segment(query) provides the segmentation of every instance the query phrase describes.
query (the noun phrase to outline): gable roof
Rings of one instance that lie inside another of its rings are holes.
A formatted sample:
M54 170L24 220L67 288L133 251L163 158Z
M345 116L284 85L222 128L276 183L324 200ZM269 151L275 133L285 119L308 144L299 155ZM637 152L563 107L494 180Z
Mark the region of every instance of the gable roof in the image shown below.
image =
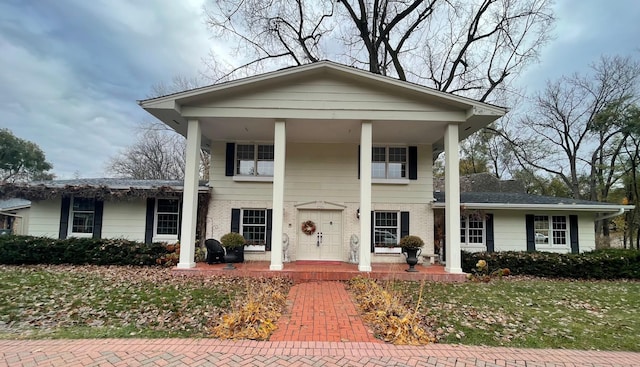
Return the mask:
M249 84L254 85L267 82L272 82L278 79L299 78L306 74L313 74L322 72L340 76L365 80L382 85L409 90L418 93L438 98L460 106L473 107L483 109L501 116L507 112L506 108L484 102L480 102L471 98L457 95L414 83L375 73L327 60L285 68L274 71L202 87L191 89L170 94L137 101L144 108L168 101L186 101L222 90L227 90L244 86Z
M442 151L445 126L450 123L459 123L459 139L463 139L504 115L508 109L413 83L328 61L321 61L167 95L138 101L141 107L181 135L187 136L187 120L197 119L202 122L202 145L206 150L213 140L225 141L236 140L240 136L246 140L269 140L273 132L266 125L277 119L292 121L331 121L351 132L349 122L367 120L378 124L377 132L383 126L398 135L396 143L403 139L421 137L428 139L436 154ZM292 141L310 138L308 132L288 129L287 133ZM404 122L402 130L393 125L397 122ZM322 138L323 134L313 134L314 141ZM323 127L321 132L334 131ZM386 138L390 134L382 133Z
M460 203L469 209L506 209L539 210L579 211L604 212L617 212L621 210L632 210L634 206L567 198L556 197L508 192L460 192ZM435 201L433 205L434 208L445 208L445 197L444 192L435 192L434 197Z

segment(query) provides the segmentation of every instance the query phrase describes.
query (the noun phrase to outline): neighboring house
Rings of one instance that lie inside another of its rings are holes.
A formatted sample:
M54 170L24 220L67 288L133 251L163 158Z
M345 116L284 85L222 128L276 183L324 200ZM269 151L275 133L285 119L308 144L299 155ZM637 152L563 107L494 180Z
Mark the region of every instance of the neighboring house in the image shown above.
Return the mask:
M404 262L402 255L381 253L394 235L397 240L407 234L418 235L426 241L426 252L433 252L433 160L439 153L446 152L446 175L453 190L447 190L447 212L449 232L459 232L458 157L459 141L504 115L506 109L407 82L330 62L324 61L141 101L141 106L168 126L187 137L186 164L181 258L178 267L193 267L195 215L192 204L197 183L200 146L209 149L212 155L210 179L211 197L208 218L207 237L219 238L228 231L239 231L252 243L246 259L270 261L270 270L283 269L283 238L289 241L289 255L292 260L349 260L350 239L356 234L360 242L359 271L370 271L372 262ZM451 241L446 270L453 273L462 273L458 242ZM301 224L308 221L315 223L314 231L303 232Z
M101 178L93 179L59 180L35 182L22 185L5 186L4 191L10 191L12 195L31 199L31 211L28 224L28 234L63 239L68 237L123 238L147 243L156 242L176 242L180 237L180 225L182 206L182 181L113 179ZM198 188L202 207L206 210L209 190L204 184Z
M10 199L0 200L0 233L3 233L21 235L27 234L28 223L29 219L29 213L31 201L19 198L12 198Z

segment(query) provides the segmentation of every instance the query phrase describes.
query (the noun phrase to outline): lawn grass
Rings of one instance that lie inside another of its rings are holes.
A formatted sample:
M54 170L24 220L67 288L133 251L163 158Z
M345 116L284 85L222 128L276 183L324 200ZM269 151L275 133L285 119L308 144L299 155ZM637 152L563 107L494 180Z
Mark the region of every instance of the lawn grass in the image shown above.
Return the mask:
M440 342L473 345L544 348L564 348L568 349L640 351L640 281L587 281L508 278L494 280L489 283L469 283L456 284L434 283L396 282L388 285L404 298L409 306L415 308L421 287L425 287L418 313L423 316L423 323L433 328Z
M242 297L244 289L241 279L182 277L170 273L170 269L151 267L69 266L0 266L0 338L111 338L134 337L207 337L213 322L229 309L231 302L237 297Z

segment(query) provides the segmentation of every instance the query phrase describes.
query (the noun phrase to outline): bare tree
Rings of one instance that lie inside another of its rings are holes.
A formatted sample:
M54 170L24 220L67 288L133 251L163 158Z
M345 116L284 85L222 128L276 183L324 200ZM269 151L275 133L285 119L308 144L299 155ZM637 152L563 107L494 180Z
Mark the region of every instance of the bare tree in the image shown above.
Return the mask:
M556 176L564 182L570 190L573 197L605 200L609 189L617 180L616 172L610 169L604 169L604 162L614 162L620 150L620 137L622 133L622 127L616 124L598 123L598 116L611 106L637 98L637 84L640 77L640 64L629 57L615 57L602 57L597 63L593 64L590 73L582 75L576 74L548 82L546 88L534 98L534 109L521 120L508 138L516 156L522 165ZM589 188L586 193L582 189L581 176L589 176ZM598 195L598 183L603 184Z
M548 41L554 18L550 8L551 0L359 0L355 1L339 0L308 1L298 0L220 0L212 3L206 11L208 24L215 37L231 45L233 61L226 64L215 54L209 66L221 80L258 73L268 69L308 63L326 59L362 68L377 73L432 86L438 90L466 95L485 101L498 91L504 91L513 77L524 67L537 59L540 46Z
M118 176L137 179L180 180L184 178L184 138L175 133L171 134L153 127L158 124L145 124L142 128L135 143L116 156L111 158L107 168L108 171Z

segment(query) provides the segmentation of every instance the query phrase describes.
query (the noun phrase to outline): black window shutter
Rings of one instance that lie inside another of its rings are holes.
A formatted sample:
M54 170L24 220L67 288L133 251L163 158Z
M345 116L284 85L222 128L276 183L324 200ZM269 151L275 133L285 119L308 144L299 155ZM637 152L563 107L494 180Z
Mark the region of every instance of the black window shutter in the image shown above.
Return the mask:
M417 146L409 146L408 149L408 153L409 175L409 179L412 180L417 180L418 175L418 171L417 166L418 168L417 158L418 154L417 153Z
M103 214L104 206L104 201L95 199L94 210L95 210L94 214L93 237L95 239L100 239L102 231Z
M266 227L265 250L267 251L271 251L271 247L272 227L272 218L273 210L271 209L267 209L266 214Z
M239 209L232 209L231 222L231 232L239 233L240 231L240 216L241 210Z
M569 216L570 224L570 236L571 252L574 253L579 253L579 249L578 228L578 216L576 215L571 215Z
M145 225L145 243L148 244L152 243L154 226L155 205L156 199L154 198L147 198L146 214Z
M407 211L402 211L400 214L400 238L402 238L409 235L409 227L410 229L409 223L410 213Z
M71 198L69 197L62 197L61 204L60 226L59 229L59 239L66 239L68 232L68 226L70 210Z
M486 232L486 244L487 252L491 252L489 253L495 252L494 235L494 223L493 214L486 214L485 218Z
M225 176L234 176L235 151L235 143L227 143L226 146L225 167Z
M536 250L535 243L534 220L534 215L526 215L526 238L527 252L533 252Z
M358 151L357 168L357 173L358 179L360 179L360 175L361 161L360 163L361 157L361 152L360 145L358 145Z
M371 211L371 250L372 254L375 250L375 230L374 232L375 226L375 212L373 211Z

